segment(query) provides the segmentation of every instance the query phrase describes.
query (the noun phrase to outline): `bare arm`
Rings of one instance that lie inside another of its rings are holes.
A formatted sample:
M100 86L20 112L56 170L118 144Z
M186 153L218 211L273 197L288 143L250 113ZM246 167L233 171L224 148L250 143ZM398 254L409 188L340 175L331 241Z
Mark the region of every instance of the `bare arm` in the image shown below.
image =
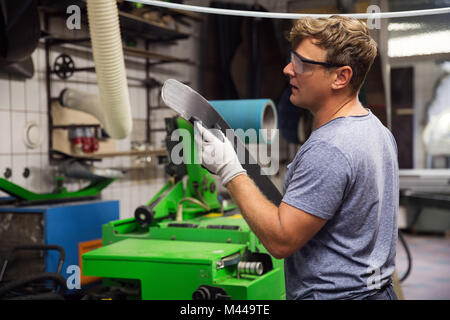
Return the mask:
M289 256L294 252L302 247L323 227L327 220L316 217L282 202L278 208L266 198L250 178L246 174L235 176L226 186L241 210L242 214L252 230L268 251L276 258L281 259Z

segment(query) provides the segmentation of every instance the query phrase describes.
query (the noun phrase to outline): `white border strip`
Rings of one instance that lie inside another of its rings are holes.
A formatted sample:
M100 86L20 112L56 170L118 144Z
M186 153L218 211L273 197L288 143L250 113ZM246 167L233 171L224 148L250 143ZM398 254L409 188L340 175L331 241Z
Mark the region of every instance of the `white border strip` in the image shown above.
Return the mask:
M216 14L262 18L291 19L298 19L306 17L318 18L321 17L329 17L334 14L303 14L287 13L265 12L238 10L224 9L206 7L180 4L160 1L150 0L126 0L129 1L136 2L148 5L195 12L202 13ZM389 12L366 13L352 14L339 14L342 16L352 17L358 19L392 18L431 15L450 13L450 7L441 8L420 10Z

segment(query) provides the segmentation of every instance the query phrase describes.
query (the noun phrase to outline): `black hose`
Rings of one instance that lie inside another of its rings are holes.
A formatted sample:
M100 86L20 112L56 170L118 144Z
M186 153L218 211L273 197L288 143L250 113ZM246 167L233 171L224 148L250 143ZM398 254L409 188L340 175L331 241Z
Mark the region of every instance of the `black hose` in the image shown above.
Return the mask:
M60 284L60 290L59 294L64 295L67 289L66 284L66 279L61 275L57 273L45 273L43 274L35 275L31 276L18 280L12 281L6 284L0 288L0 297L6 294L12 290L21 288L25 286L34 282L45 280L52 280L56 284Z
M59 259L57 268L56 273L60 273L65 259L65 251L61 246L57 245L44 245L35 244L31 245L24 245L15 247L7 254L1 270L0 271L0 281L2 281L4 277L8 263L13 259L14 255L17 251L30 250L41 250L45 251L50 250L55 250L59 251Z
M403 235L401 231L399 230L398 229L398 234L400 241L402 244L405 250L407 256L408 264L407 270L403 276L401 277L400 277L399 281L402 282L408 277L411 271L412 267L412 257L409 248Z
M45 300L65 300L63 296L59 294L50 292L49 293L45 293L33 295L21 296L5 299L8 300L36 300L40 301Z

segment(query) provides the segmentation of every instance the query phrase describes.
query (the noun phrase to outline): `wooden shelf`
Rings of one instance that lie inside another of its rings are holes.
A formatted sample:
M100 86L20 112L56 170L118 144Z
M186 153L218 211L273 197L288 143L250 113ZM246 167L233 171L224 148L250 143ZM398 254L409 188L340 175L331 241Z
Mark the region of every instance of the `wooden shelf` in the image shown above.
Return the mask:
M196 63L187 59L179 58L168 55L162 54L147 50L134 47L127 46L123 46L123 50L125 55L133 56L143 58L159 61L151 64L166 63L170 62L185 63L195 65ZM57 35L51 35L46 38L51 41L52 45L75 44L87 48L91 48L91 43L89 37L79 38L77 39L61 37Z
M168 28L167 27L134 15L127 13L123 12L119 12L119 15L121 30L126 33L128 32L133 34L138 33L142 37L152 40L157 41L173 41L187 38L191 35Z
M104 158L121 157L125 157L135 156L139 157L148 156L167 156L167 151L164 147L160 149L144 150L143 151L135 150L124 151L108 152L103 152L88 154L78 154L66 152L55 149L50 150L50 154L51 153L55 159L66 159L71 158L81 160L102 161L100 160Z
M154 41L174 41L190 37L190 35L170 28L162 24L157 23L126 12L119 11L119 18L121 30L124 33L134 35ZM61 0L50 2L45 6L46 0L43 5L38 8L48 14L67 17L66 11L68 6L72 5L76 5L80 7L82 11L82 20L83 25L87 26L86 2L81 0Z
M172 56L161 54L146 50L133 47L125 46L123 46L124 53L130 55L145 58L153 59L157 60L161 62L177 62L191 64L191 65L195 65L196 63L188 59L184 59L178 58Z
M77 157L80 158L90 159L93 158L107 158L111 157L132 156L166 156L168 151L164 148L160 148L162 149L142 150L143 151L137 150L121 151L104 153L82 154L83 155L75 154L73 155Z

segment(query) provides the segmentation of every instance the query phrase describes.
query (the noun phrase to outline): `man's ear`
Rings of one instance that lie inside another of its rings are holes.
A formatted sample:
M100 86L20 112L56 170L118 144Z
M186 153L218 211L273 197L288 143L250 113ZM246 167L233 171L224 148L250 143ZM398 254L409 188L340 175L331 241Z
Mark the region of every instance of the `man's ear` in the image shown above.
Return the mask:
M351 79L353 74L352 68L349 66L342 66L344 67L340 67L335 70L335 78L332 84L332 89L333 89L337 90L342 89L349 85Z

